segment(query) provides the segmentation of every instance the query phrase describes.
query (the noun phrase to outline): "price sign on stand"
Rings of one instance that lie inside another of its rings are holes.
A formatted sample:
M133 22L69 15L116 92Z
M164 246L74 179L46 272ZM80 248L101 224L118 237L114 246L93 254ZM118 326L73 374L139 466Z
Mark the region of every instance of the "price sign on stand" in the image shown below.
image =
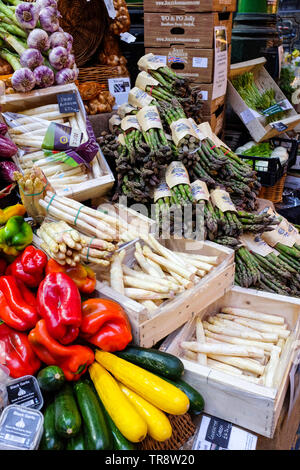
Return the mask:
M231 423L216 417L203 416L200 426L193 443L193 450L255 450L257 442L257 436L235 426Z
M57 100L59 108L59 112L63 114L64 113L68 113L75 112L73 113L79 112L79 107L76 95L75 93L63 93L57 95Z
M275 123L271 123L271 127L272 127L278 131L278 132L282 132L286 130L288 127L284 124L281 122L277 122Z
M118 108L121 105L128 102L128 96L131 86L129 77L117 77L119 78L114 78L108 79L108 84L110 93L115 97L115 104L114 109Z

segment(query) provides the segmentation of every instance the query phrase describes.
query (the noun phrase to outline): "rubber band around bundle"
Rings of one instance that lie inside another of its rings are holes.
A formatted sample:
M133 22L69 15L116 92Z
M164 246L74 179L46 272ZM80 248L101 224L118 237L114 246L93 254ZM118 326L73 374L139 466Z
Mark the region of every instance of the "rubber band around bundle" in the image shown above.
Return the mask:
M229 148L225 153L224 151L224 155L226 155L230 152Z
M46 212L48 212L50 206L54 199L56 195L55 193L54 193L49 202L46 208Z
M96 237L92 237L90 241L87 249L86 262L88 262L89 253L91 246L92 243L95 238L96 240Z
M23 189L19 186L20 191L24 194L24 196L30 197L35 196L41 195L45 190L49 184L49 181L47 181L47 183L42 190L38 193L33 193L31 194L25 193Z
M215 145L210 148L211 150L217 147L217 145Z
M77 212L77 213L74 220L74 224L76 227L78 217L80 213L80 212L84 207L84 205L81 205Z
M149 92L148 92L151 97L152 95L152 93L154 86L153 84L152 86Z

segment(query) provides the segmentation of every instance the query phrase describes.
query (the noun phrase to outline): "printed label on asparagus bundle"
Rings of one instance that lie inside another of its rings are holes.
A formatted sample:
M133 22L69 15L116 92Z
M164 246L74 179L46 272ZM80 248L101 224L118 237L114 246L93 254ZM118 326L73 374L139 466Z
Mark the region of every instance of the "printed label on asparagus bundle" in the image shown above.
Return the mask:
M127 145L125 143L125 139L123 134L119 134L117 140L122 146L123 146Z
M167 184L166 181L163 181L159 183L157 187L155 187L153 195L154 202L157 202L158 199L165 197L171 197L172 194L171 193L170 189Z
M156 70L160 68L166 66L160 57L151 53L149 53L140 58L137 64L139 69L140 70L145 71L152 70Z
M285 217L279 216L283 218L278 226L278 228L282 228L284 230L294 239L294 243L299 244L300 244L300 235L297 229L284 218Z
M128 115L123 118L121 122L121 128L124 132L125 131L129 129L135 129L140 130L140 126L138 121L136 115Z
M191 125L196 137L201 141L206 138L205 137L205 136L201 131L194 120L192 118L188 118L189 121Z
M209 201L210 197L210 195L207 186L205 182L200 180L195 180L191 185L191 190L193 198L198 202L198 201L203 200Z
M274 249L269 246L261 237L260 235L254 234L244 234L240 236L240 241L251 251L264 257L265 257L272 253L277 254Z
M121 123L121 119L119 115L115 114L109 120L109 128L110 132L112 132L114 131L114 127L116 126L118 127Z
M156 106L145 106L138 112L136 116L141 127L144 132L149 131L147 130L155 128L159 129L163 129L163 128L159 114Z
M166 174L166 181L169 188L172 188L177 185L182 184L186 184L190 185L190 182L188 173L185 167L182 162L178 161L174 161L167 167Z
M289 247L291 247L295 244L296 240L294 235L292 235L285 229L283 227L277 226L275 230L268 232L263 232L262 237L271 247L275 247L277 243L280 243Z
M130 90L128 97L128 103L133 106L138 108L142 108L145 106L149 106L154 99L148 94L144 91L137 87L135 87Z
M233 212L237 212L235 206L231 200L229 193L223 190L219 189L214 189L210 194L213 205L218 207L222 212L230 211Z
M182 118L172 123L171 123L170 127L172 132L172 138L176 146L178 146L178 145L182 139L189 135L190 136L197 138L190 122L187 118Z
M137 108L128 103L125 103L120 106L119 105L118 111L117 111L120 118L121 119L123 119L127 114L131 114L133 111L137 109Z
M147 86L151 86L151 87L159 85L159 82L155 79L148 73L144 71L142 71L137 75L135 86L145 91Z
M77 128L70 127L60 124L52 122L48 127L42 144L42 148L48 150L66 150L70 148L76 148L80 145L83 135Z

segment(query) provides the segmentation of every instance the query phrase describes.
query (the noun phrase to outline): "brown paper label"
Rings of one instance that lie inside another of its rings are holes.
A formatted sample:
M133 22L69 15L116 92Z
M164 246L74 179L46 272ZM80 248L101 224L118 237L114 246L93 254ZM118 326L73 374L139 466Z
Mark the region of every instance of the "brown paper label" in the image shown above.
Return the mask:
M196 137L201 141L206 138L205 137L205 136L201 131L194 120L192 118L188 118L189 121L194 132Z
M229 193L223 190L219 189L214 189L210 194L213 205L218 207L222 212L230 211L233 212L237 212L235 206L231 200Z
M135 86L145 91L147 86L151 86L151 87L159 85L159 82L155 79L148 73L144 71L143 71L139 73L136 79Z
M125 131L129 129L135 129L140 130L140 126L137 119L136 115L128 115L123 118L121 122L121 128L124 132Z
M203 200L209 201L210 197L210 195L207 186L205 182L200 180L195 180L191 185L191 190L194 200L198 201Z
M139 69L139 70L144 71L153 70L157 70L158 68L165 67L164 63L159 56L157 56L151 53L149 53L140 58L137 64Z
M167 167L166 174L166 181L169 188L173 188L175 186L179 184L190 184L189 176L187 171L184 165L179 161L174 161Z
M142 108L145 106L149 106L154 99L153 97L152 97L144 91L136 87L135 87L130 90L130 91L128 95L128 100L129 104L137 108Z
M114 126L118 126L117 127L121 124L121 120L120 116L116 114L117 115L113 115L109 120L109 129L112 133L114 130Z
M163 129L163 128L158 111L156 106L145 106L136 115L139 123L143 131L145 132L152 128Z
M182 118L172 123L171 122L170 128L172 132L172 138L176 146L178 146L178 145L182 139L188 135L195 137L196 137L191 124L189 120L186 118Z
M131 112L137 109L137 108L128 103L123 103L125 104L120 105L117 112L121 119L122 119L127 115L133 113Z
M167 184L166 181L162 181L158 184L159 185L155 187L153 197L155 203L158 199L165 197L169 197L172 195L170 189Z
M263 232L262 237L271 247L275 247L277 243L281 243L289 247L292 247L295 243L295 237L290 235L286 230L279 226L277 226L275 230L268 232Z
M240 236L240 241L251 251L264 257L265 257L271 253L275 253L275 249L274 251L261 237L260 235L247 233L249 234L244 234Z

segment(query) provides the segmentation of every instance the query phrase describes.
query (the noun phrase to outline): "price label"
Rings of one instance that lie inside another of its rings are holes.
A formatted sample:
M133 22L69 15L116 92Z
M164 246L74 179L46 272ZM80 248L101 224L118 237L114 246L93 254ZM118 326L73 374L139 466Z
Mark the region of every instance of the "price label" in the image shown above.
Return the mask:
M57 100L59 108L59 112L63 114L64 113L68 113L75 112L73 113L79 112L79 107L76 94L74 93L64 93L62 94L58 94L57 96Z
M110 93L115 97L115 104L114 108L116 109L117 108L121 105L128 102L128 96L130 89L131 86L129 77L117 77L119 78L114 78L108 79L108 84Z
M281 122L274 122L276 123L271 123L270 125L279 132L282 132L286 130L287 128L288 130L288 126L287 126Z

